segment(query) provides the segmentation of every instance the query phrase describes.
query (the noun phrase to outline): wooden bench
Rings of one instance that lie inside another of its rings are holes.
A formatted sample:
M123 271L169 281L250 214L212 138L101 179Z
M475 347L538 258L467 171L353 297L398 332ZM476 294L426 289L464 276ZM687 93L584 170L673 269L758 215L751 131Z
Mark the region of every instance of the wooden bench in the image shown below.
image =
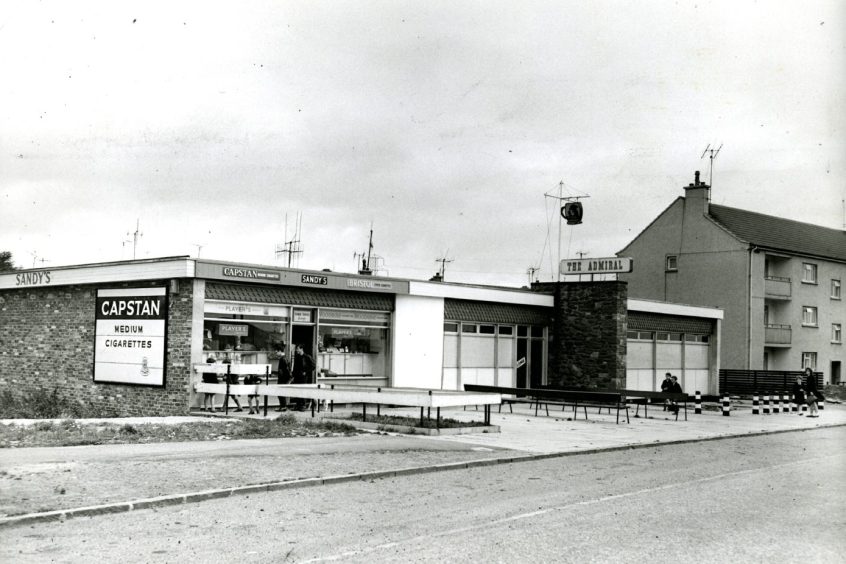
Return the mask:
M507 402L519 402L528 403L535 406L535 416L537 414L542 403L548 416L548 405L561 405L563 409L572 405L575 419L577 417L578 409L582 407L586 420L588 407L608 408L610 414L610 409L616 409L616 421L619 425L620 410L624 410L626 415L626 421L630 422L629 418L628 407L621 393L617 391L593 391L545 389L515 388L469 384L464 384L465 391L476 392L496 393L513 397L503 400Z
M644 417L648 417L648 405L651 403L659 403L663 406L672 406L676 408L674 410L676 422L678 419L679 409L683 409L685 420L687 420L687 405L691 398L686 393L675 393L641 390L633 390L623 389L618 391L624 396L626 402L637 405L635 417L639 417L639 407L643 404L645 413Z

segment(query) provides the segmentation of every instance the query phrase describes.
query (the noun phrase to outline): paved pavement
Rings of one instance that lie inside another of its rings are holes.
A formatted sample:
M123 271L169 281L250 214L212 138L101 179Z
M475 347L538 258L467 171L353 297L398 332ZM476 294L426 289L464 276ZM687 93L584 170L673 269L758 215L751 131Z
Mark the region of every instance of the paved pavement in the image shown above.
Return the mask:
M550 416L536 416L525 406L515 406L513 413L492 413L492 424L500 427L500 433L478 433L435 437L377 434L349 437L248 440L142 445L113 445L53 448L0 449L0 527L77 516L117 512L296 487L318 486L323 484L515 462L553 456L566 456L608 449L621 449L801 430L846 424L846 405L827 404L818 419L791 413L753 415L748 404L735 405L730 417L709 409L698 415L689 410L687 421L652 407L648 418L631 416L630 423L615 424L615 416L590 410L586 421L582 411L574 421L571 412L550 411ZM441 415L460 420L482 420L481 410L443 410ZM131 419L119 422L181 422L195 418ZM420 411L397 409L390 412L418 416Z

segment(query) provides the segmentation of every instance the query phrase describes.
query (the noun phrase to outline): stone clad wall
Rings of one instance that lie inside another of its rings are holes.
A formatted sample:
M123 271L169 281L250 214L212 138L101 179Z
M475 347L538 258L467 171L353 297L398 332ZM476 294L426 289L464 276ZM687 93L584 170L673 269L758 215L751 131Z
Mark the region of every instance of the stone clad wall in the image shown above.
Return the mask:
M105 414L128 416L153 416L180 415L188 413L188 389L190 374L190 351L192 300L192 286L189 280L180 280L180 293L169 295L169 309L166 366L166 386L162 388L93 382L96 289L146 287L153 285L166 285L169 280L144 284L115 284L44 287L0 291L0 387L15 394L27 394L39 389L50 392L56 388L58 395L97 409Z
M606 389L625 388L627 334L627 284L621 281L573 282L539 285L535 289L543 291L553 290L555 294L554 316L549 354L548 380L551 386L569 389L583 388Z

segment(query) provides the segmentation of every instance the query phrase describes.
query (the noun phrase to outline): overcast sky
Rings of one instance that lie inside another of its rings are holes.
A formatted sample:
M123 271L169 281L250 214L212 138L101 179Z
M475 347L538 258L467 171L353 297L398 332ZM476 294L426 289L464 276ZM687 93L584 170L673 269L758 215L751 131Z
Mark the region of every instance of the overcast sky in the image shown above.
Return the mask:
M723 146L714 163L712 202L841 229L843 225L846 174L846 3L840 1L610 2L303 1L299 2L39 2L6 0L0 4L0 250L12 251L16 265L29 268L131 259L136 221L140 221L137 258L182 255L263 264L288 264L274 253L276 245L292 238L296 215L302 215L300 268L355 271L354 253L366 251L371 221L375 248L390 276L428 279L445 256L447 281L524 285L529 266L540 267L539 279L551 280L558 253L558 203L545 194L584 195L585 223L562 230L560 258L613 256L682 193L698 168L708 181L707 145Z

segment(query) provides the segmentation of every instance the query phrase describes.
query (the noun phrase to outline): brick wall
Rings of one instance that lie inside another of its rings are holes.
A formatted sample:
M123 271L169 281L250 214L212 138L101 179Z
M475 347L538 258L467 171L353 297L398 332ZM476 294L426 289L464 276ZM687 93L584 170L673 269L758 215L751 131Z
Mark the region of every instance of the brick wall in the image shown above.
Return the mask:
M32 288L0 291L0 388L19 394L41 389L52 392L55 387L61 396L101 410L124 416L161 416L186 414L188 410L188 385L190 374L190 348L192 301L190 281L181 281L179 294L170 294L168 324L165 387L159 388L93 382L96 290L102 288L125 288L167 284L167 279L156 283L137 284L84 285Z
M625 387L626 359L627 285L621 281L581 282L536 285L532 288L539 291L553 291L555 296L554 316L549 354L548 380L550 385L569 389L580 388L608 389Z

